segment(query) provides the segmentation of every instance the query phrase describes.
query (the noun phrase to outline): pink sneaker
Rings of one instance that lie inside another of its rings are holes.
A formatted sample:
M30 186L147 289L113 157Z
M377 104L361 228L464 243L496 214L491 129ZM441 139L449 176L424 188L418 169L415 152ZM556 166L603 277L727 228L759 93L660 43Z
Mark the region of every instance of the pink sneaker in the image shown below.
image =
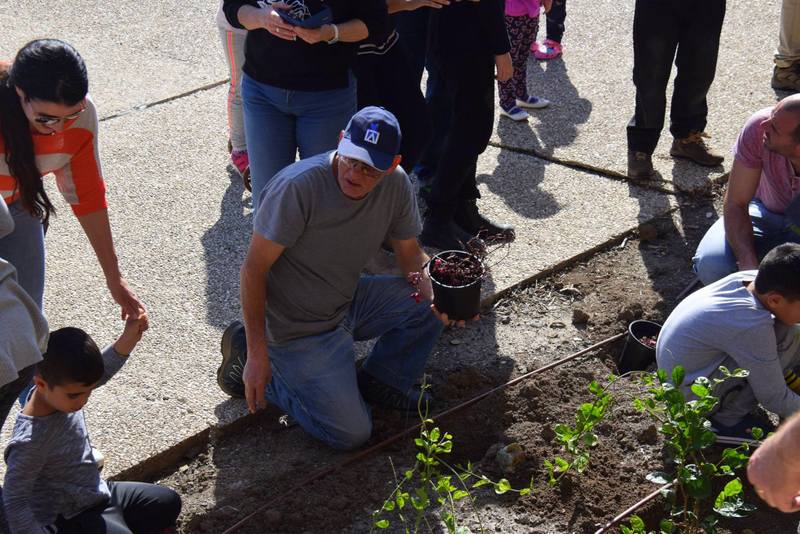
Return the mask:
M547 39L542 43L534 42L531 46L531 52L533 52L534 56L537 60L548 60L556 58L562 54L562 47L561 43L548 39Z
M245 188L249 191L251 191L249 160L248 154L246 150L239 151L231 151L231 162L242 177Z

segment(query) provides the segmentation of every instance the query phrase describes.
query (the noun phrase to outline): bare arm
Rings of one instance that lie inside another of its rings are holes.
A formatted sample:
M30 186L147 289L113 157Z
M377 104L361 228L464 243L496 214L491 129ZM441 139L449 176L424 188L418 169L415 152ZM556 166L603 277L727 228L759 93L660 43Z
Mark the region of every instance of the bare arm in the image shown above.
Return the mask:
M734 253L740 270L758 269L759 262L755 252L752 225L752 221L748 211L749 204L755 195L761 175L761 169L752 169L741 165L738 161L734 160L730 175L728 187L724 200L723 213L726 238Z
M104 209L77 217L89 241L92 246L105 277L107 285L113 298L121 306L121 315L124 320L129 317L138 318L144 311L144 307L122 277L119 269L117 257L115 252L107 209Z
M451 326L451 322L446 314L440 313L433 304L434 297L430 279L424 266L429 260L429 258L419 245L416 238L412 238L405 240L391 240L390 243L395 253L395 257L399 267L407 279L413 273L420 273L421 277L418 286L421 296L426 300L431 303L431 310L444 325ZM464 321L459 321L458 326L464 326Z
M264 392L271 377L271 372L268 354L265 324L267 301L267 276L272 266L284 251L284 247L254 232L248 252L240 272L240 298L247 343L247 360L243 375L246 397L249 410L253 412L265 406Z

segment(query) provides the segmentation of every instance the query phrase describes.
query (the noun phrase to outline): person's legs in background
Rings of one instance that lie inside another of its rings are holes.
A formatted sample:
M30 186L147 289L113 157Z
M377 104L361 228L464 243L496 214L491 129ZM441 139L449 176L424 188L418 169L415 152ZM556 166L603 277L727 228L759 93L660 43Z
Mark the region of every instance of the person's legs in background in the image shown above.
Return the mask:
M261 200L261 194L270 179L280 170L295 161L297 151L295 118L290 114L287 103L289 91L273 87L256 81L244 74L241 91L244 113L245 134L247 140L251 174L253 210L256 210Z
M229 151L231 155L231 161L238 172L242 175L246 185L249 185L249 162L245 138L244 122L241 98L241 87L242 69L244 62L244 49L246 37L246 33L238 33L219 26L219 32L229 70L230 79L226 105L229 137Z
M560 56L563 52L561 43L565 29L566 9L566 0L553 0L551 10L546 15L546 39L540 44L534 40L529 48L537 60L547 60L554 59Z
M357 112L357 102L356 81L354 76L350 74L350 83L347 88L323 91L291 91L288 100L288 108L291 114L296 117L296 143L298 147L300 160L337 148L340 133L344 130L351 117Z
M655 2L648 0L636 0L633 29L634 62L633 71L633 81L636 88L635 105L635 113L627 127L628 161L628 176L635 179L651 179L654 175L651 156L655 149L664 123L666 104L666 90L680 34L679 8L668 2Z
M781 8L779 42L774 58L775 64L771 84L774 89L796 92L800 91L800 0L783 0Z
M720 36L726 8L726 0L710 0L696 3L692 0L682 0L679 43L675 62L677 69L671 106L671 121L670 130L674 139L670 153L674 157L684 158L705 166L716 166L721 164L725 157L712 151L705 143L704 138L708 136L704 133L708 111L707 95L715 76Z

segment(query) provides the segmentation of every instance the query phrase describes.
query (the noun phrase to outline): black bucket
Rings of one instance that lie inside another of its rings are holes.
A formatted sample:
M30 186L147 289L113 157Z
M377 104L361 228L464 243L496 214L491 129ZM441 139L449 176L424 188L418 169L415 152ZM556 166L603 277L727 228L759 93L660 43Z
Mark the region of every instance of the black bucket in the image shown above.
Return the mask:
M644 320L637 320L630 323L624 347L619 359L618 368L620 374L624 374L631 371L641 371L646 369L656 362L656 349L641 342L641 337L658 337L661 330L661 325L652 321Z
M450 320L469 320L479 314L482 276L485 271L482 267L481 276L472 283L461 286L451 286L439 282L431 271L430 265L438 258L442 259L446 256L453 254L466 257L471 255L483 266L482 262L475 256L463 251L449 250L434 255L428 267L428 273L431 280L434 296L434 303L439 312L447 314Z

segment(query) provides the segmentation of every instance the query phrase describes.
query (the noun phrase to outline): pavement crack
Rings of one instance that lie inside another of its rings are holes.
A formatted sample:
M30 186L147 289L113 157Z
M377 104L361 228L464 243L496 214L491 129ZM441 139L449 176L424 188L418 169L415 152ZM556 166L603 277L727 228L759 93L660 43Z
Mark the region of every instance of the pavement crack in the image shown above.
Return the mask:
M100 118L99 121L102 122L127 115L133 112L141 111L160 105L167 103L218 87L225 84L229 83L230 78L210 83L190 90L185 92L152 102L137 105L132 108L114 113Z

